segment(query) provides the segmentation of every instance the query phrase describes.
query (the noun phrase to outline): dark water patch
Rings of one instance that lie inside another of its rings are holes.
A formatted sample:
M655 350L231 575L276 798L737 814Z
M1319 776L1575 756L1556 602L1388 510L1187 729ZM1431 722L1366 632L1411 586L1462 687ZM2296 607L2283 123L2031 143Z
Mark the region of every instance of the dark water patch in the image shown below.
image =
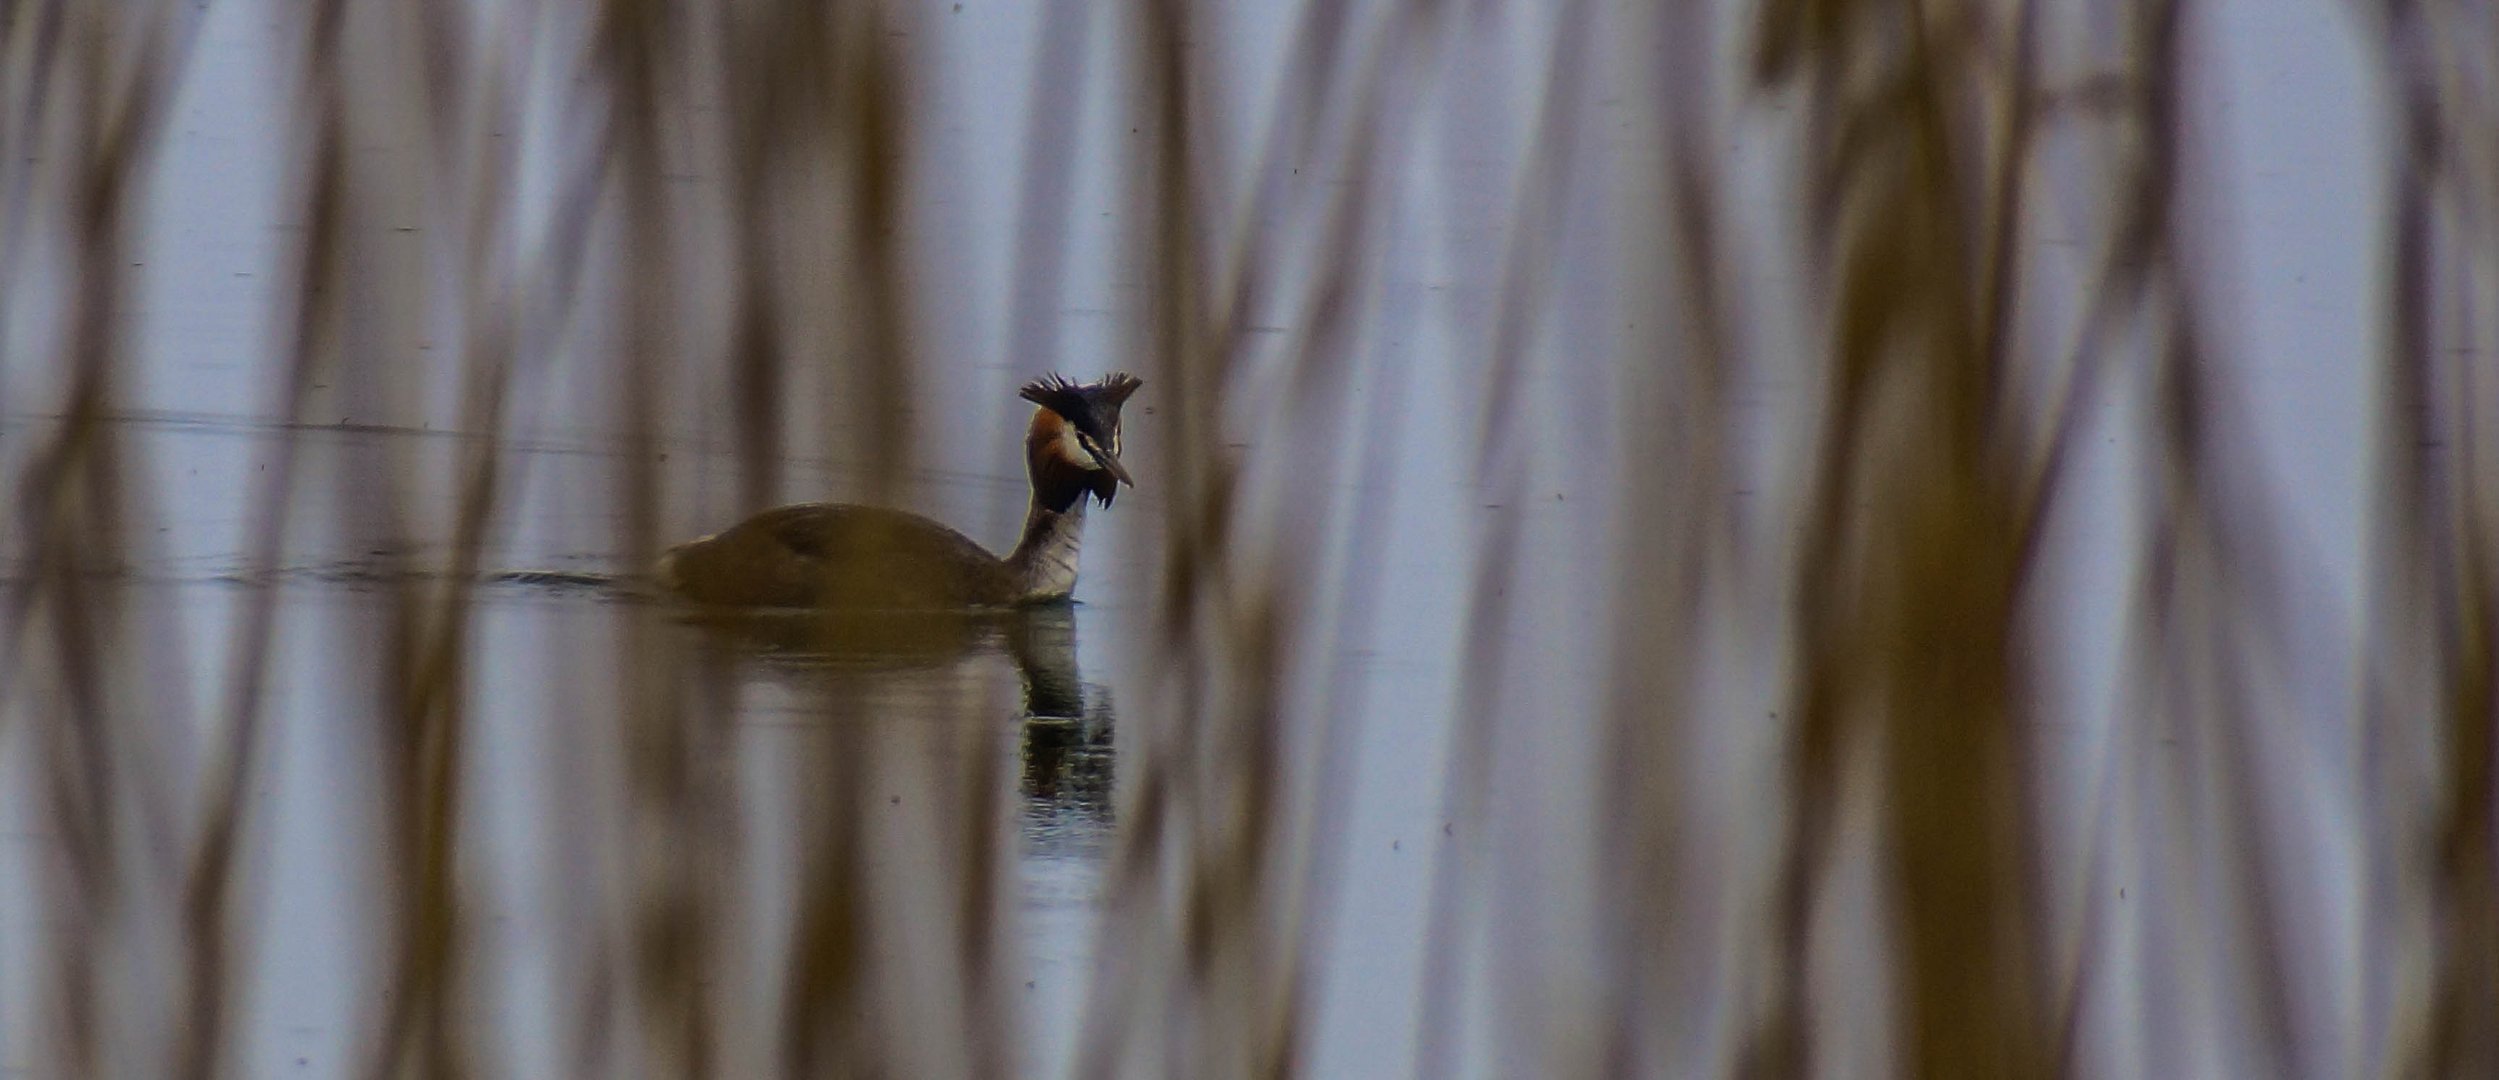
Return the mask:
M649 580L637 576L583 571L547 570L513 570L489 573L484 581L494 584L568 593L583 592L612 592L621 591L644 593L649 591Z
M336 586L359 590L450 582L455 576L439 566L407 562L386 554L302 563L265 570L225 569L189 574L126 574L132 581L176 583L216 583L244 586L301 585ZM659 595L647 579L636 575L580 570L548 569L517 569L481 572L470 579L476 584L500 590L536 592L554 595L642 601L657 599Z

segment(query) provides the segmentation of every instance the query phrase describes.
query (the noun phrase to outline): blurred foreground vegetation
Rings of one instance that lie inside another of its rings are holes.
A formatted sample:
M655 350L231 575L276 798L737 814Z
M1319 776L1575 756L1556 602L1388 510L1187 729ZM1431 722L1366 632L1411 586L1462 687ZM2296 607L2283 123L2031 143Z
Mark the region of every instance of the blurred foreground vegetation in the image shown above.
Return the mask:
M0 8L0 591L0 745L30 928L0 975L0 1067L21 1076L258 1075L249 1039L296 1006L262 991L287 929L269 922L281 716L351 746L353 813L319 826L357 856L356 1060L306 1066L351 1075L502 1075L532 1037L565 1075L943 1076L1062 1071L1022 1046L1012 801L1061 784L1059 767L1001 766L982 727L891 718L1013 714L1011 694L913 666L788 663L705 647L631 580L665 544L792 496L792 460L840 460L840 499L906 503L934 446L983 436L925 422L927 394L973 386L1011 434L1012 386L1048 368L1145 376L1130 554L1151 586L1103 649L1152 674L1080 804L1112 821L1093 974L1067 1074L1213 1077L1327 1072L1347 979L1400 1002L1410 1024L1335 1038L1394 1046L1415 1075L2499 1076L2499 798L2492 741L2499 517L2499 9L2469 0L2341 8L2386 94L2383 227L2374 339L2359 610L2320 622L2279 491L2253 458L2244 384L2267 360L2231 355L2211 144L2218 3L1774 0L1754 5L1312 4L1255 16L1209 4L1051 2L1006 15L943 4L349 3L253 6L32 1ZM168 168L186 98L241 28L270 53L284 199L261 281L273 351L250 368L248 472L214 499L235 533L209 624L172 613L158 523L187 494L139 445L167 408L138 325L187 286L140 290L162 207L210 178ZM1385 987L1339 972L1356 813L1382 714L1364 655L1399 617L1384 568L1445 550L1465 563L1441 750L1404 759L1445 801L1426 891L1401 897L1420 970ZM533 490L518 461L552 415L615 464L610 482L562 492L596 528L597 621L522 698L481 691L480 598ZM553 978L506 987L487 892L480 728L505 712L538 716L595 759L532 803L570 850L537 872L572 927ZM1007 110L1019 134L1008 211L924 205L963 166L927 154L951 113ZM726 717L775 693L811 720L784 791L717 767ZM1396 538L1419 485L1400 448L1436 437L1461 448L1463 527L1420 554ZM1026 664L1026 756L1106 739L1028 657L1049 624L990 643ZM1113 356L1073 346L1066 279L1089 242L1111 245ZM348 688L310 711L278 694L289 624L321 626ZM954 219L1008 267L981 307L930 269ZM344 551L358 604L326 615L288 575ZM984 320L1004 355L943 353L931 325ZM519 998L553 1020L535 1037L482 1002ZM1452 250L1449 286L1406 274L1421 249ZM685 455L720 446L728 481L692 484ZM2084 664L2074 625L2089 607L2111 658ZM1014 63L972 90L965 41ZM1084 192L1107 174L1116 216L1097 226ZM759 840L736 823L761 805L787 833Z

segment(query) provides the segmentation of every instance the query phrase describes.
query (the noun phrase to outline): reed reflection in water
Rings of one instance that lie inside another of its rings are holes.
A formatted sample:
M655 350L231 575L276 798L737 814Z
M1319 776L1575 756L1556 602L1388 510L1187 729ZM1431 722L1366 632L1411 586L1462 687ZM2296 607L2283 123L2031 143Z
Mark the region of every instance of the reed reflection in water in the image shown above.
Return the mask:
M2499 17L2489 4L1771 0L1661 5L609 2L103 4L42 0L0 11L0 1050L6 1075L1346 1075L2499 1075L2499 862L2492 679L2499 291ZM1134 491L1092 523L1076 605L1011 613L710 619L657 596L643 572L665 547L790 500L909 508L1002 548L1023 509L1019 384L1118 369L1146 378L1125 420Z

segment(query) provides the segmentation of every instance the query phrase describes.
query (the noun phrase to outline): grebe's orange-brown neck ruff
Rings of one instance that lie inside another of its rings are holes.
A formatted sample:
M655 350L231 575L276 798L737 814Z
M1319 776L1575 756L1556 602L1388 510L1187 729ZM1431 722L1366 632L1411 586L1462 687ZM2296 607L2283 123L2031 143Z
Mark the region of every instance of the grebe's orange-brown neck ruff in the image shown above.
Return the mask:
M939 610L1004 606L1064 599L1076 583L1086 498L1110 505L1120 485L1133 483L1121 461L1120 410L1142 381L1115 372L1095 383L1075 384L1053 374L1022 387L1021 397L1036 404L1024 444L1032 497L1021 538L1003 560L951 528L917 515L885 508L840 504L801 504L766 510L722 532L671 548L655 571L662 585L700 604L741 607Z

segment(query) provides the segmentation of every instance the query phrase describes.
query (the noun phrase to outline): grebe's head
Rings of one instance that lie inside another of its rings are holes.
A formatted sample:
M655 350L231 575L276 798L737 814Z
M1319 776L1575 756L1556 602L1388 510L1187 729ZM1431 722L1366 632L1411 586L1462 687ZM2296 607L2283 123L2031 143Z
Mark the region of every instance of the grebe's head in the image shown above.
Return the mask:
M1050 481L1073 488L1067 502L1089 492L1107 507L1120 484L1134 484L1121 462L1120 412L1124 403L1143 383L1132 375L1115 372L1094 383L1077 384L1053 373L1024 386L1019 396L1038 405L1027 439L1028 460L1037 488Z

